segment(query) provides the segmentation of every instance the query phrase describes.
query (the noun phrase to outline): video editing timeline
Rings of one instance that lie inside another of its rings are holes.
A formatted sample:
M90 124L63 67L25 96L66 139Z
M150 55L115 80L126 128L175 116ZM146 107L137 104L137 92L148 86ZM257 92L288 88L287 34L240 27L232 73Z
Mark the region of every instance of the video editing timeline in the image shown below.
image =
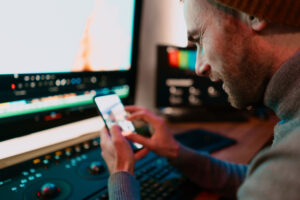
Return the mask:
M101 88L105 88L115 86L130 85L130 80L131 75L129 71L113 71L111 72L91 72L69 73L60 73L38 74L21 74L5 75L1 75L1 80L0 93L1 97L0 102L5 102L13 100L21 100L25 98L31 97L32 98L36 97L63 94L70 92L71 93L74 91L86 91Z
M158 46L157 75L157 97L156 99L157 107L193 107L220 104L227 105L227 96L221 87L221 83L213 83L207 78L200 77L195 74L196 55L197 53L195 48L182 48L167 46Z
M124 86L114 87L110 90L107 88L89 91L86 91L81 94L75 93L71 93L65 94L46 97L30 99L15 101L4 103L0 103L0 119L3 118L12 117L21 115L30 114L47 111L55 110L72 107L79 106L83 106L93 104L93 98L98 95L103 94L107 94L113 92L117 94L122 98L128 97L129 93L129 85L122 85ZM45 116L45 121L56 119L62 116L59 114Z

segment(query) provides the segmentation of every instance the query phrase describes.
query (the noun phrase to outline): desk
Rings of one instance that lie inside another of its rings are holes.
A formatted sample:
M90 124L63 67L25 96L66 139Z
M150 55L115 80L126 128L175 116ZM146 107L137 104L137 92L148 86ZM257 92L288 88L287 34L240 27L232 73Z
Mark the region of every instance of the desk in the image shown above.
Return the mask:
M271 115L268 120L264 120L253 117L249 117L249 121L243 122L212 122L182 123L169 123L171 130L174 134L190 129L203 129L221 134L237 140L236 144L221 150L215 152L211 154L213 156L219 159L228 161L238 163L248 164L257 153L264 147L272 142L274 125L279 121L277 117L273 115ZM218 195L213 194L206 192L201 192L196 198L196 200L218 199Z

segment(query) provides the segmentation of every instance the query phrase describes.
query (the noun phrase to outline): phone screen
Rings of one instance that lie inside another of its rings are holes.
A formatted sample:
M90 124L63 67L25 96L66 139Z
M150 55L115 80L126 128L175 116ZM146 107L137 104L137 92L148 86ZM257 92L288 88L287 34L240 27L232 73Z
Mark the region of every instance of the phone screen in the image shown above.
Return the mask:
M95 97L95 102L107 128L109 129L112 125L116 124L120 126L122 130L122 134L125 136L130 133L135 132L135 128L132 122L127 120L126 119L127 113L119 97L115 94L111 94L109 95L99 96ZM135 150L140 149L143 147L142 145L137 143L132 144Z

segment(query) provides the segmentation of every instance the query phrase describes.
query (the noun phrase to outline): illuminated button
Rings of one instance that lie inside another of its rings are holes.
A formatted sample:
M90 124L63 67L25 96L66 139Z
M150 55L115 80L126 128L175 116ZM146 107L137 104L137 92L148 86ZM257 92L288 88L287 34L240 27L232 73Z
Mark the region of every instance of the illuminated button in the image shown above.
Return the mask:
M66 148L65 150L65 154L68 158L69 157L72 155L72 148Z
M56 152L55 153L54 159L56 160L59 160L61 158L62 152L63 151L58 151Z
M55 83L55 84L58 88L61 84L60 80L56 80Z
M15 84L11 84L11 89L14 90L16 89L16 85Z
M47 159L43 160L43 164L46 165L50 164L49 163L49 160L45 160Z
M84 153L83 155L81 155L82 160L83 159L87 159L87 157Z
M17 191L17 187L13 187L12 186L11 191Z
M213 87L212 86L208 87L208 93L210 97L219 97L220 96L219 92Z
M83 148L86 150L90 149L90 144L87 142L86 141L83 145Z
M32 181L36 178L33 176L29 176L28 179L30 181Z
M20 184L21 189L22 188L25 187L25 184Z
M30 85L31 88L35 88L36 87L36 83L35 82L31 82Z
M82 160L81 157L76 157L76 160L80 162Z
M40 163L41 161L41 159L34 159L33 161L33 165L34 163L35 165Z
M30 173L35 173L36 171L36 170L32 168L31 170L30 168Z
M99 142L95 140L94 140L92 144L95 146L98 146L99 144Z
M42 174L41 173L37 173L36 175L35 173L36 178L38 178L42 177Z
M62 79L61 81L61 85L64 86L65 86L67 82L66 79Z
M71 160L71 165L74 166L78 165L77 164L76 160L74 159Z
M29 172L25 171L21 173L25 176L28 176L29 174Z
M27 179L22 179L21 182L21 184L23 184L27 183Z
M2 181L0 181L0 186L4 184L4 182Z
M45 158L46 160L50 160L51 159L51 155L46 155Z
M78 145L76 145L75 148L75 152L80 153L81 151L81 147Z
M68 151L64 153L66 154L65 155L68 157L69 157L73 154L72 153Z
M96 83L97 82L97 78L93 76L92 78L91 76L91 81L92 83Z
M54 159L57 161L61 158L60 157L59 155L55 155Z
M65 168L69 169L70 167L71 169L71 165L67 164L66 163Z

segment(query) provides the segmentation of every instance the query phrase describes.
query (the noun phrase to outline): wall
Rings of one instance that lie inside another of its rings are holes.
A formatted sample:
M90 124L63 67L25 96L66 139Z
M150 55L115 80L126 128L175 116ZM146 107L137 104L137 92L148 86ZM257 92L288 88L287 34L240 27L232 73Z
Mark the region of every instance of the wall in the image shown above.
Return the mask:
M137 88L137 93L135 101L136 105L144 106L150 109L155 109L155 97L156 65L156 46L160 44L182 46L186 46L187 42L187 37L185 24L183 16L183 5L177 0L143 0L143 9L142 13L139 54L138 71Z

